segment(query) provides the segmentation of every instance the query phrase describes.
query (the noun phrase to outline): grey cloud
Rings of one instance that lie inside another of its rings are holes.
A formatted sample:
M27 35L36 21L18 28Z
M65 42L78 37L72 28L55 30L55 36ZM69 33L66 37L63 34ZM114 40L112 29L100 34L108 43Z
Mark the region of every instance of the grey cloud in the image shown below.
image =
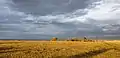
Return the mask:
M30 14L31 13L35 15L45 15L55 13L63 13L70 12L74 10L75 10L84 8L88 5L84 2L88 0L72 0L70 4L68 6L69 0L48 0L50 1L46 0L12 0L15 5L16 6L11 6L14 8L18 10L19 11L26 12L24 13Z
M111 35L113 34L118 35L120 34L119 30L120 30L119 22L120 24L119 17L115 15L112 15L115 17L112 17L111 13L112 14L119 14L119 11L115 11L119 9L112 9L112 12L108 12L109 10L103 11L105 9L110 9L111 11L111 5L107 4L104 5L109 7L103 7L100 5L105 4L101 2L102 0L98 1L100 0L95 1L93 0L8 0L3 0L5 1L0 2L1 6L0 4L0 39L4 38L5 39L44 39L49 38L55 36L60 37L79 36L98 36ZM110 15L112 18L108 19ZM100 8L96 8L94 7L99 7L100 6ZM108 11L107 16L106 13ZM99 10L102 9L104 9L103 10ZM113 12L115 13L112 13Z

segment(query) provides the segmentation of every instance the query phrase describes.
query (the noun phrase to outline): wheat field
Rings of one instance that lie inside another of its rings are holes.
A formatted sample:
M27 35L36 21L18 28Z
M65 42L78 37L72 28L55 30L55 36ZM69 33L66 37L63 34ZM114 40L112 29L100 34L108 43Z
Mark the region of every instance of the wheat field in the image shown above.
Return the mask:
M120 58L120 41L112 41L96 42L87 42L71 41L20 41L16 40L6 41L2 41L1 39L0 44L0 58Z

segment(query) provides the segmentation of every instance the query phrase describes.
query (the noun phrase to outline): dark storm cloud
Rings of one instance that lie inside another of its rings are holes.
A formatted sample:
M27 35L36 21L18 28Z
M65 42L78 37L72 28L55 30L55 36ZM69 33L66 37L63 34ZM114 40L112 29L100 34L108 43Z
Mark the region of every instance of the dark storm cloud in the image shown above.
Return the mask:
M45 15L55 13L61 13L72 12L73 10L82 9L86 7L88 5L84 2L87 0L12 0L14 4L15 5L11 7L15 8L20 11L24 12L28 14L29 13L31 13L35 15Z

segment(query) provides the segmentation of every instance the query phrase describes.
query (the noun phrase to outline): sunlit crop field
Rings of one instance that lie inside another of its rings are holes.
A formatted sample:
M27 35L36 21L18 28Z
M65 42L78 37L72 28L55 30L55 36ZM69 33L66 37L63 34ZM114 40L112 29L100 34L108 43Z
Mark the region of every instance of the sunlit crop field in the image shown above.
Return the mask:
M0 58L120 58L120 41L113 41L97 42L87 42L71 41L16 41L18 40L14 41L2 41L1 39L0 44Z

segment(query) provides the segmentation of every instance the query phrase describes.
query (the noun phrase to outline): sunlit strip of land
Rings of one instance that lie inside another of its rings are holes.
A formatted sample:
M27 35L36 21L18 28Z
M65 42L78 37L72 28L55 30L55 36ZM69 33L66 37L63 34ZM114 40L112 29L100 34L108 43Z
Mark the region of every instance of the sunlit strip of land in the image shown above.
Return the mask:
M30 41L22 40L0 40L0 58L120 58L120 41L118 40L110 40L112 41L105 40L101 40L92 42L76 41L36 41L28 40Z

